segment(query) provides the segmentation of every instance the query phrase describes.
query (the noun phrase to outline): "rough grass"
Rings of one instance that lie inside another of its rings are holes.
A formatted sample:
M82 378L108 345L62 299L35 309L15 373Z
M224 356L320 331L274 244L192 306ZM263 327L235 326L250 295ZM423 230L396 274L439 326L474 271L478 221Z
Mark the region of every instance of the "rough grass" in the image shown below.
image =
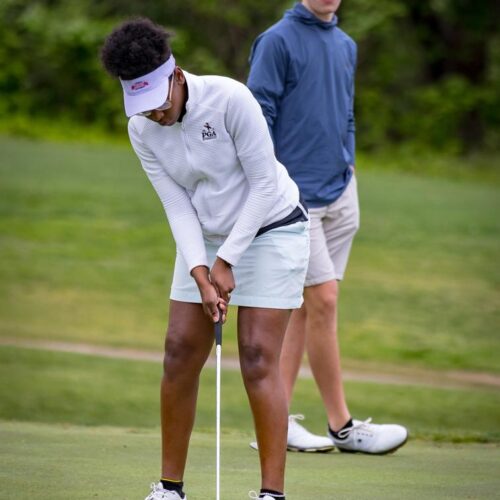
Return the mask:
M169 285L175 251L161 206L129 147L48 143L0 137L0 328L0 336L60 340L154 349L162 345L167 316ZM362 227L356 239L346 279L341 286L340 330L343 359L442 369L460 369L499 372L500 272L498 265L500 234L498 175L490 174L485 182L472 182L473 174L459 180L372 168L374 158L359 159L358 172L362 210ZM236 354L234 310L225 331L225 354ZM407 159L414 171L416 158ZM447 164L445 170L451 172L453 165ZM371 168L363 169L363 161Z
M144 428L157 426L159 422L159 383L161 375L161 363L156 363L102 358L78 354L58 353L11 347L0 347L0 379L8 382L0 386L0 419L96 426L103 425ZM423 387L386 385L372 383L346 382L346 389L350 410L355 418L364 419L372 416L376 422L398 422L408 427L412 436L427 440L457 442L499 442L500 395L498 391L482 389L438 389ZM222 412L225 431L246 432L249 439L252 434L252 421L240 374L234 371L224 371L222 378ZM326 417L313 380L299 379L291 411L304 413L307 417L307 427L318 433L325 434ZM196 425L199 430L213 430L215 398L215 373L213 369L205 369L202 376Z

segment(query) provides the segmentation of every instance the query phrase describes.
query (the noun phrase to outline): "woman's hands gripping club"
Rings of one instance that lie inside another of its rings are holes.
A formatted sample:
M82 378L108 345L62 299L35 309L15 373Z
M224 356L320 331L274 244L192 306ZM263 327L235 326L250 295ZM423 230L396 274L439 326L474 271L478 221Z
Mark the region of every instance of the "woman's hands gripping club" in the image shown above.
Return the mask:
M191 273L196 282L200 292L204 312L215 322L219 321L219 308L222 314L222 322L226 322L227 308L231 298L231 293L235 287L234 276L230 265L223 260L217 257L211 270L204 266L198 266L192 269Z

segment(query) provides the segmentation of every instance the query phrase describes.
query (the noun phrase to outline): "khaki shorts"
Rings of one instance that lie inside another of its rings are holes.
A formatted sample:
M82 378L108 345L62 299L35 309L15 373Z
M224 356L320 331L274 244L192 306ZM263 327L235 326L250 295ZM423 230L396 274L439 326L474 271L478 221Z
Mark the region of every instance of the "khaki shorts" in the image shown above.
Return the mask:
M359 227L359 207L356 178L354 174L341 197L331 204L324 207L309 209L310 223L310 256L305 283L305 287L321 284L331 280L342 280L345 272L353 239Z

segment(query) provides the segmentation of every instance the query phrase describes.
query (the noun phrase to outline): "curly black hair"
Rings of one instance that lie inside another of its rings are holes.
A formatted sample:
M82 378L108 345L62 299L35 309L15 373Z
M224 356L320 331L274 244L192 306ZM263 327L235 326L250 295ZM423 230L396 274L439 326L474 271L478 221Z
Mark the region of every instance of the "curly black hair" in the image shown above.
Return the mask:
M151 72L165 62L172 55L168 40L170 35L164 28L147 18L136 18L125 22L119 26L107 37L101 50L101 60L107 72L113 76L128 80L133 79Z

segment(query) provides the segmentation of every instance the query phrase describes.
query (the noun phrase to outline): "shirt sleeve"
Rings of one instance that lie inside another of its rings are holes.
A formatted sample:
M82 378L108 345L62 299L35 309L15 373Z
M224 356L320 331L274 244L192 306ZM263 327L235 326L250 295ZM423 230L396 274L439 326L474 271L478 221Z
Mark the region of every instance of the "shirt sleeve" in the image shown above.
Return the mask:
M200 223L197 214L185 189L174 181L167 173L151 150L146 146L131 119L128 129L132 146L140 161L145 172L158 195L163 206L175 241L178 249L185 260L190 271L195 267L201 265L209 267Z
M347 140L346 148L349 153L351 160L352 165L356 164L355 163L355 134L356 130L355 123L354 107L355 85L355 76L357 61L357 49L354 41L351 48L352 65L351 86L349 98L350 98L349 104L348 117Z
M219 249L217 255L232 265L236 265L243 254L253 240L257 232L262 226L276 199L278 176L272 141L261 108L248 89L240 83L229 101L226 113L226 127L234 142L237 155L249 185L249 192L239 216L224 243Z
M278 114L282 97L284 93L288 63L288 53L284 41L281 37L268 33L264 33L257 38L252 47L249 60L250 64L250 70L247 85L260 105L267 122L272 137L274 123Z

